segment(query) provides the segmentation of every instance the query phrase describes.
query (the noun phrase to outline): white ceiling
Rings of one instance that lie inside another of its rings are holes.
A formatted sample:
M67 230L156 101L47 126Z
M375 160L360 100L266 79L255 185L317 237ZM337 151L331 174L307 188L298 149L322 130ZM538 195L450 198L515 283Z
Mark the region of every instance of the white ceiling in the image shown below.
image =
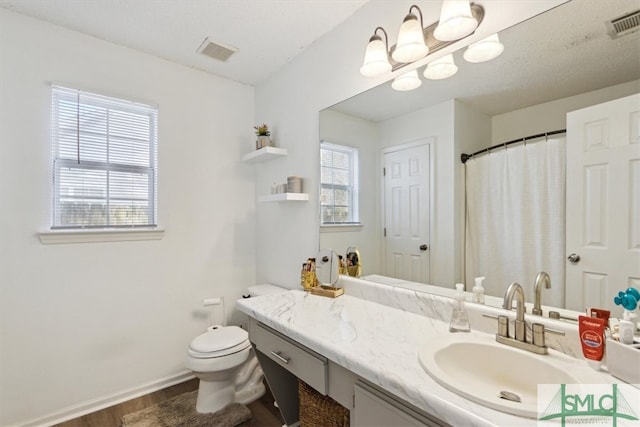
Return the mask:
M256 85L281 68L315 41L349 17L369 0L0 0L0 7L40 19L112 42L249 85ZM217 42L240 49L226 62L221 62L199 54L197 50L207 36Z
M0 0L0 7L37 18L249 85L259 84L302 52L316 40L348 18L370 0ZM572 0L550 11L504 31L500 35L506 50L498 59L482 64L470 64L463 61L461 51L454 54L459 70L455 77L442 81L423 80L422 87L411 92L394 92L387 83L340 104L340 111L375 121L386 119L453 98L459 99L490 115L494 115L568 96L640 78L640 32L613 41L607 36L604 21L640 8L640 0ZM219 62L196 52L206 37L240 49L226 62ZM475 0L489 8L490 0Z
M572 0L549 11L501 32L500 39L505 47L504 53L492 61L480 64L470 64L463 60L461 50L453 55L459 69L457 74L447 80L433 81L422 78L423 66L418 70L423 82L419 88L410 92L396 92L386 83L334 106L335 110L376 122L455 98L490 116L634 80L640 79L640 31L612 40L607 34L605 22L640 8L640 0Z

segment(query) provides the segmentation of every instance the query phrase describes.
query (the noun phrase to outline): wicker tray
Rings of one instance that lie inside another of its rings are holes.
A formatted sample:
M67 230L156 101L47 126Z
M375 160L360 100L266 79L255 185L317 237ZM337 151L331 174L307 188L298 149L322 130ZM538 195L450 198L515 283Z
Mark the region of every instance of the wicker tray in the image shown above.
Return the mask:
M318 295L333 298L337 297L345 293L343 288L334 287L322 285L310 288L310 292L315 295Z
M300 419L300 426L305 427L349 427L350 423L350 413L348 409L342 406L330 397L322 395L310 386L301 380L298 380L298 389L300 409L299 415Z

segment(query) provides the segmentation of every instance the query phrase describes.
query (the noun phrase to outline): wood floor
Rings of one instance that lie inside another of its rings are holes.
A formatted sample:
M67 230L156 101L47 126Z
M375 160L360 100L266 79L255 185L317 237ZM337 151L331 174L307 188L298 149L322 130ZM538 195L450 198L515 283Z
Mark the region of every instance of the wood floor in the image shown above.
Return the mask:
M121 423L121 418L125 415L145 408L152 405L169 399L177 395L198 389L198 379L191 380L117 405L59 424L54 427L119 427ZM284 424L279 411L273 404L274 400L268 387L264 396L251 404L247 405L253 415L252 419L240 425L240 427L280 427Z

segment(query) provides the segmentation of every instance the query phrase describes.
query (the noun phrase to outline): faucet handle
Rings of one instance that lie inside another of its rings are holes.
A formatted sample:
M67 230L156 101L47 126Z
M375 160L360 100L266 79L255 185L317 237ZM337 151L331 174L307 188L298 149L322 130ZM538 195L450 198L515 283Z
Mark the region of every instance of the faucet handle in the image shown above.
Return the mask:
M509 335L509 320L507 316L505 315L500 315L496 318L498 318L498 334L499 336L508 337Z
M532 323L532 342L535 346L540 347L546 347L545 340L545 326L540 323Z

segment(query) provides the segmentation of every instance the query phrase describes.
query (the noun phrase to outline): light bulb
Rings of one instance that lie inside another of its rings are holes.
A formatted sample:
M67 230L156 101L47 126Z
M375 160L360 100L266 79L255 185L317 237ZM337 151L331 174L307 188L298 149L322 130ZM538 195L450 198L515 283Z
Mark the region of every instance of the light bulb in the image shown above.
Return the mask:
M374 77L390 72L392 68L389 62L385 44L379 36L375 35L370 40L367 46L362 67L360 69L361 74L367 77Z
M465 60L472 63L478 63L488 61L493 59L500 55L504 51L504 46L500 42L497 33L470 45L463 54Z
M392 54L392 58L396 61L403 63L411 63L424 57L428 54L429 50L425 43L423 29L420 22L415 15L409 14L405 19L400 29L397 42L396 47Z
M392 83L392 88L398 91L409 91L417 88L423 83L418 76L417 70L412 70L394 79Z
M453 41L458 40L472 33L478 27L478 21L472 16L470 5L468 0L445 0L443 3L439 22L433 34L436 39L443 41Z
M445 56L428 64L423 73L424 77L435 80L444 79L452 76L457 73L458 67L455 65L452 53Z

